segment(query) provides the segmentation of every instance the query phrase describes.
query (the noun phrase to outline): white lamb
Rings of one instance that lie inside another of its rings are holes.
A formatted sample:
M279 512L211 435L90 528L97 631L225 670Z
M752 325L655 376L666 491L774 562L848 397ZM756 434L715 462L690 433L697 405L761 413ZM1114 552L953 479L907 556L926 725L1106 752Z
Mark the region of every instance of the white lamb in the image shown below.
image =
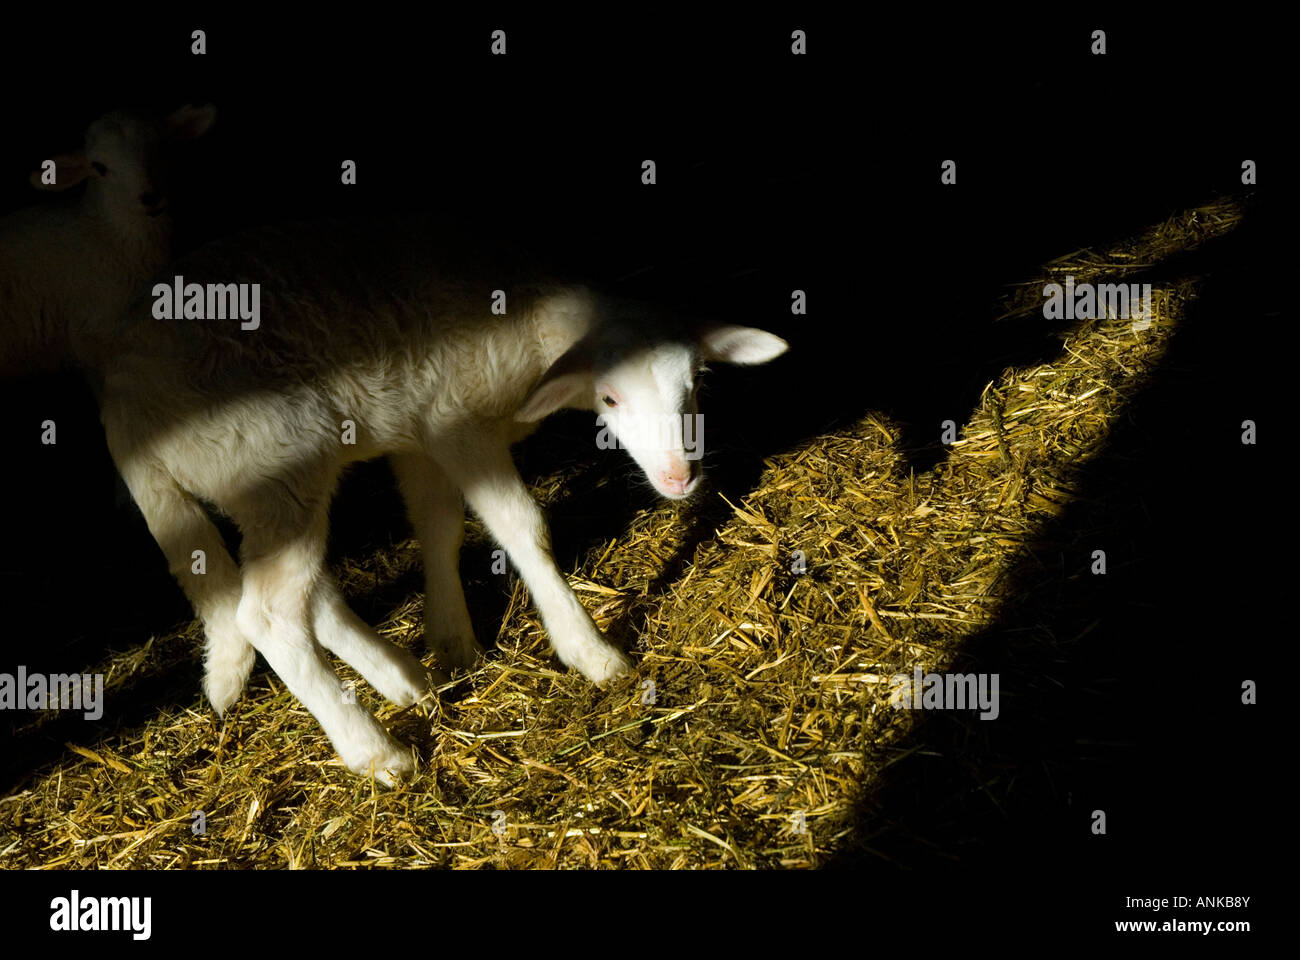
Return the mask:
M106 332L127 305L135 288L164 266L170 256L171 222L166 210L165 177L169 145L201 136L211 126L216 112L211 106L185 106L162 121L127 112L113 112L94 122L86 132L83 152L54 157L53 183L43 169L32 173L31 182L39 189L61 191L86 182L81 195L22 209L0 220L0 374L47 371L68 363L90 371L99 367Z
M603 637L554 563L545 520L514 467L509 447L560 407L588 409L602 414L661 495L678 499L694 492L701 474L684 446L681 417L697 414L696 387L702 361L763 364L787 350L784 340L760 330L732 325L696 330L505 265L498 252L478 250L462 235L435 240L422 222L366 226L324 225L269 229L210 245L168 271L160 295L181 275L185 284L260 284L260 319L156 319L152 299L133 304L106 369L103 419L114 460L205 627L208 646L204 689L220 712L242 691L256 649L324 727L347 767L389 783L412 769L411 757L355 699L344 695L321 647L352 665L387 699L405 706L426 693L428 677L416 658L380 638L348 609L323 567L329 502L346 463L389 455L423 551L427 579L425 639L443 667L471 664L478 653L457 569L464 524L462 494L509 555L529 589L560 660L599 684L630 669L630 660ZM200 504L213 504L233 518L243 533L242 577ZM634 427L658 417L678 424L674 443L664 446ZM195 549L206 552L206 574L191 573ZM493 291L505 292L506 315L493 314Z

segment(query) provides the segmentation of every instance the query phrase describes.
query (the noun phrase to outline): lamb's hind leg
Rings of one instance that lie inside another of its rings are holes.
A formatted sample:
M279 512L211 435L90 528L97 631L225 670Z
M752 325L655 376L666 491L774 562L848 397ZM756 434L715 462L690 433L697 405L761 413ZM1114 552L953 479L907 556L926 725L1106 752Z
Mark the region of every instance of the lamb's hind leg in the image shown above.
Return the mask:
M177 580L204 626L206 649L203 687L217 714L223 714L242 692L255 661L255 650L237 627L236 616L241 590L240 574L218 531L202 507L193 497L186 493L160 465L148 457L118 457L118 463L123 479L143 514L151 532L166 557L171 572Z
M316 638L321 644L355 669L388 700L400 706L411 705L428 691L430 678L428 673L417 659L405 650L385 640L355 614L345 602L332 578L323 574L316 582L311 598L312 619Z
M483 651L475 638L459 573L459 554L464 538L465 514L460 492L440 466L427 455L413 453L390 455L389 459L399 483L415 533L421 544L426 581L424 608L424 630L426 645L444 669L453 670L471 666Z
M363 775L371 772L388 785L413 768L410 751L395 741L365 708L344 690L313 635L310 623L312 598L322 577L328 518L328 499L336 474L320 479L329 470L304 471L278 488L263 487L247 496L232 512L244 533L243 590L237 613L238 624L291 691L318 720L349 769Z

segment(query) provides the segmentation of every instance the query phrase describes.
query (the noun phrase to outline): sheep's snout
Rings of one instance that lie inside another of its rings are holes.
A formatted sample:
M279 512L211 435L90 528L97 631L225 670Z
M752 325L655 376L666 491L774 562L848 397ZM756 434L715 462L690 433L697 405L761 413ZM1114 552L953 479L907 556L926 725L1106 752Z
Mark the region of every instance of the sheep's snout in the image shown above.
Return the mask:
M697 460L688 461L676 457L665 469L659 470L651 479L657 490L666 497L673 499L679 499L689 496L699 484L702 474Z

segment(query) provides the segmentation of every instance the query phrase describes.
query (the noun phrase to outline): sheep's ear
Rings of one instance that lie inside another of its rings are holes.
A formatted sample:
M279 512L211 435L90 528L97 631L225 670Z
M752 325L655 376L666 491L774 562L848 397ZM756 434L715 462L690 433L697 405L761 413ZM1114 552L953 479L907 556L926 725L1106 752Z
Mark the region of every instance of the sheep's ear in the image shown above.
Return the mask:
M704 360L743 365L753 365L766 363L786 352L790 346L785 340L768 332L754 328L730 325L704 328L697 334Z
M87 158L81 154L64 154L49 158L55 163L56 183L43 182L44 168L31 172L29 180L32 186L38 189L52 191L61 191L76 185L86 178L91 173L91 166Z
M585 344L579 343L557 359L529 395L515 415L515 420L519 422L536 422L565 407L572 406L587 406L583 399L589 399L593 388L593 372L590 354Z
M202 136L210 129L215 120L215 107L209 103L198 107L190 105L183 106L171 114L165 122L169 137L174 140L192 140Z

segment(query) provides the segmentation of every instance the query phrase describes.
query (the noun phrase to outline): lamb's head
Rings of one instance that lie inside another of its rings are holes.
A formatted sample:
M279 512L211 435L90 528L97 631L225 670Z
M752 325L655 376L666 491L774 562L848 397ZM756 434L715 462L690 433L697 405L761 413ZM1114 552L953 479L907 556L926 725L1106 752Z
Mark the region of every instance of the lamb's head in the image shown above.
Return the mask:
M174 144L202 136L211 126L215 117L214 107L207 105L202 107L184 106L162 120L142 114L122 111L110 113L93 122L85 133L84 148L81 152L54 157L56 182L47 184L39 171L32 174L31 183L40 189L64 190L86 180L88 201L102 213L112 218L157 217L165 211L167 203L167 177L170 149Z
M730 325L705 327L670 335L653 325L635 329L623 323L605 324L584 337L557 360L522 405L515 419L534 422L563 407L590 409L597 413L601 445L621 445L642 469L650 483L664 497L681 500L697 490L702 476L703 433L698 403L700 379L709 361L748 365L767 363L788 350L786 341L761 329Z

